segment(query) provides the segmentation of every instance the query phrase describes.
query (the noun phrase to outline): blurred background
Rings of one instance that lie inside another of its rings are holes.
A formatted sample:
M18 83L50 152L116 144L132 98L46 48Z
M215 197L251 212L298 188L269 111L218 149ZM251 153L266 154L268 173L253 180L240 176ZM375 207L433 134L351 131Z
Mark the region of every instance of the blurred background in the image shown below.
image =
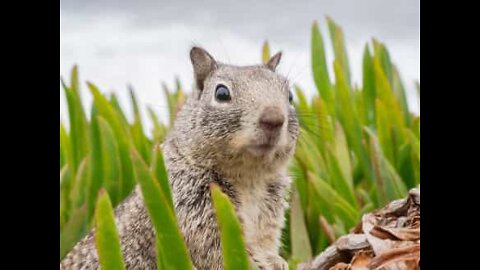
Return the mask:
M168 111L161 89L162 81L172 86L178 76L186 92L190 91L193 79L188 52L192 45L204 46L217 60L234 64L258 64L261 60L261 47L265 39L269 41L272 53L281 50L284 54L278 70L304 89L308 95L316 92L311 72L310 53L310 34L312 22L318 20L325 39L328 33L324 16L330 16L343 28L352 71L353 82L360 84L362 76L362 57L365 44L375 37L389 48L393 62L397 64L405 85L411 110L419 114L419 103L415 94L414 80L420 81L419 0L396 1L392 0L335 0L303 1L302 5L294 1L233 1L229 3L219 0L197 1L111 0L61 0L60 57L60 75L68 80L70 71L74 64L79 65L80 81L91 80L103 91L115 91L126 111L131 116L128 99L127 84L131 84L135 89L142 111L147 104L164 120L168 120ZM60 119L68 125L67 111L64 92L60 91ZM327 58L329 69L333 60L332 47L326 44ZM84 104L90 104L92 99L86 88L82 93ZM144 128L150 129L149 120Z

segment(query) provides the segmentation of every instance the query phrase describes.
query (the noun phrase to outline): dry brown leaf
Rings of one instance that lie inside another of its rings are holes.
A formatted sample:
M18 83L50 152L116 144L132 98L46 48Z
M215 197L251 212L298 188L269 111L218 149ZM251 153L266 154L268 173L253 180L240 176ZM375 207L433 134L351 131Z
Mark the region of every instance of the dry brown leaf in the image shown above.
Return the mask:
M349 264L351 265L350 268L352 270L369 270L368 267L368 265L371 261L374 255L371 251L363 251L365 252L360 251L362 252L357 252L353 258L351 263Z
M348 264L341 262L339 263L338 263L334 266L329 268L329 270L349 270L351 269L349 264Z
M407 268L407 264L405 264L405 261L410 261L419 262L420 258L420 244L414 244L409 246L400 248L392 249L387 251L376 257L369 263L368 267L372 270L376 270L382 267L385 267L385 269L410 269L412 268Z
M420 228L413 228L415 229L407 228L388 228L380 226L375 225L370 232L370 234L381 239L402 240L411 241L415 241L420 239Z
M370 245L366 238L365 234L349 234L341 237L337 240L336 245L337 249L340 250L347 250L351 251L368 248L370 247Z
M381 270L402 270L406 269L419 270L420 252L420 188L410 190L407 198L393 201L383 208L362 216L362 220L348 234L341 237L311 262L302 264L296 269L309 270ZM325 232L330 231L331 225L321 218L320 225ZM333 239L331 234L329 239Z

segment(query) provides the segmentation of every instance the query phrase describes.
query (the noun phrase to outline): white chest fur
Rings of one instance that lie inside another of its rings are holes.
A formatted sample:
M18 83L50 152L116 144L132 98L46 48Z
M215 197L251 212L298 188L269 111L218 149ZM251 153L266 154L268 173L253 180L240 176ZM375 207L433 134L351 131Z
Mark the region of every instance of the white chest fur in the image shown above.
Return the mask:
M272 194L272 189L268 187L273 183L270 181L257 181L253 183L251 181L248 186L243 186L237 190L238 201L237 212L241 220L244 237L247 246L250 250L255 249L263 250L262 254L265 253L277 254L280 243L280 236L284 221L284 200L280 199L282 196L281 194ZM284 192L277 190L278 193Z
M266 195L266 185L263 183L256 183L255 185L249 188L240 189L238 193L238 198L240 203L238 211L244 227L244 232L248 238L249 234L254 233L260 226L261 216L266 214L263 212L266 210L263 201Z

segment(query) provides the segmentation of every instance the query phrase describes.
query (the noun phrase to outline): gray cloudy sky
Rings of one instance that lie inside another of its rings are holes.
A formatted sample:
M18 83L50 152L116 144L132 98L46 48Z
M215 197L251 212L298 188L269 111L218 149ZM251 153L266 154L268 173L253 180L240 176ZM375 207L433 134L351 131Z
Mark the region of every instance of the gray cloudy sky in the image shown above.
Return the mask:
M164 120L167 112L160 87L162 80L172 86L176 75L187 89L193 81L188 54L189 48L194 44L201 45L211 52L218 60L235 64L252 64L260 62L260 51L263 41L268 39L273 51L282 50L284 54L279 70L311 94L315 92L310 65L310 32L312 21L318 20L327 42L326 14L343 27L354 81L361 85L362 56L364 45L374 37L385 43L390 51L392 59L398 66L409 93L409 99L413 111L419 112L419 105L414 93L414 80L420 80L419 0L331 0L309 1L230 1L213 0L205 1L174 1L170 2L149 0L61 0L60 75L68 78L71 67L75 64L79 65L80 79L92 81L103 91L116 91L123 105L129 110L126 87L127 82L134 86L140 103L151 106ZM61 120L67 120L66 108L63 94L61 91L60 114ZM331 46L327 44L327 61L333 62ZM84 87L84 103L88 104L92 100Z

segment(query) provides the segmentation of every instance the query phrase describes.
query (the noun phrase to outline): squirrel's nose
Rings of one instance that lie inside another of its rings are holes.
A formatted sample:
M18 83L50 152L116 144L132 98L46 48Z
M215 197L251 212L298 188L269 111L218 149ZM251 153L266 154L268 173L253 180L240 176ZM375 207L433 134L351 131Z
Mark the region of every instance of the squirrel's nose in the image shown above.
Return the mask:
M285 121L285 118L281 110L277 107L269 106L271 107L266 107L262 113L259 120L259 124L262 129L267 132L274 132L279 130L282 126Z

